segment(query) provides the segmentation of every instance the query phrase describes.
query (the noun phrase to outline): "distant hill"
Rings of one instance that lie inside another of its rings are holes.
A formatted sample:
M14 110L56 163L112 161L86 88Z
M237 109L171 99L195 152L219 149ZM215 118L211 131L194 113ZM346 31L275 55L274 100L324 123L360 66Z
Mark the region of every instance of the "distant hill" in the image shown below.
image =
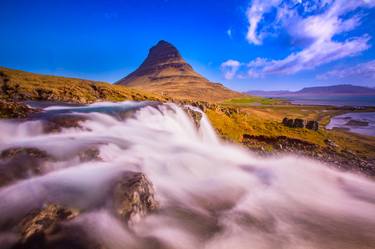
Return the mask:
M152 94L142 92L142 91L126 87L113 85L108 83L74 78L70 78L37 74L23 71L0 67L0 99L25 100L43 100L82 103L91 103L97 101L112 101L135 100L160 100L161 98Z
M221 101L227 99L235 98L244 96L244 94L233 91L225 87L221 84L211 82L195 71L182 57L178 50L171 44L165 41L161 41L151 48L147 57L143 63L136 70L120 80L116 84L122 85L144 90L161 95L175 98L199 100L212 101Z
M333 85L335 86L330 86L308 87L303 89L295 92L287 91L249 91L245 93L260 96L272 97L293 96L313 96L318 95L323 96L346 95L355 95L359 96L364 95L362 96L369 95L375 95L375 89L373 88L360 86L350 85Z

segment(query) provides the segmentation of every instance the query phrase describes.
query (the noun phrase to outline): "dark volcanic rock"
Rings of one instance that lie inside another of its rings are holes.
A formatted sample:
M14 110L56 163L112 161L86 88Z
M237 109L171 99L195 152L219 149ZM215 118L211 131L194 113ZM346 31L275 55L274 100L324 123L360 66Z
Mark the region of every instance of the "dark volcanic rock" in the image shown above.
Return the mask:
M290 119L286 117L282 120L282 124L285 126L292 128L306 128L312 130L317 131L319 127L319 123L316 121L310 121L306 122L305 120L297 118L295 119Z
M86 223L74 222L80 215L86 212L83 210L78 210L54 204L49 204L42 208L31 212L9 230L18 233L18 239L12 247L14 249L64 249L68 248L73 249L102 249L103 247L94 235L89 234L90 230L81 225ZM159 205L155 198L152 184L142 173L130 172L125 172L114 180L113 184L109 190L108 196L109 202L103 200L103 205L95 208L108 208L125 224L130 225L136 222L141 218L159 207Z
M319 128L319 123L316 121L308 121L306 125L306 128L312 130L317 131Z
M113 201L113 207L117 215L130 224L137 222L140 218L144 216L148 213L158 208L159 204L155 198L154 189L152 183L148 180L144 174L140 173L127 172L117 181L113 189L113 193L112 197Z
M292 129L294 121L295 120L291 119L285 117L282 122L283 124L284 125L288 127L291 127Z
M20 235L19 239L11 249L63 249L67 248L76 249L98 249L103 248L94 239L90 238L88 234L81 227L72 225L67 225L67 222L77 217L80 212L74 209L68 208L53 204L49 204L43 209L34 211L27 215L16 228Z
M293 125L294 128L304 128L305 126L305 121L301 119L298 119L298 118L294 120Z
M41 243L42 244L46 238L50 235L55 233L59 230L59 226L61 226L61 222L73 219L74 217L78 216L79 212L78 210L69 209L58 205L53 204L49 204L43 209L38 211L34 211L27 215L21 222L19 226L20 231L22 239L19 243L25 245L37 244Z

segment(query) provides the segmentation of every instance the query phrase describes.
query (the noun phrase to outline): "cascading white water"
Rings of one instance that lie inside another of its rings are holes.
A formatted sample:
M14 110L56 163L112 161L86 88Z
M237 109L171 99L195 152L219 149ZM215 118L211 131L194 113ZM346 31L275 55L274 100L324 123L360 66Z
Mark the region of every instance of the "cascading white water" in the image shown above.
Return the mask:
M258 249L279 248L298 249L317 248L322 249L375 248L375 183L362 177L333 170L313 161L292 156L266 159L257 157L241 147L220 141L204 115L198 130L182 109L173 104L165 104L157 107L127 102L118 104L107 103L84 108L70 107L69 111L77 111L88 119L80 123L81 128L67 128L56 134L43 134L41 121L29 121L21 123L0 122L0 151L14 147L29 147L38 148L61 160L57 162L50 162L42 168L47 174L16 182L0 189L0 224L14 217L22 216L31 209L39 206L45 201L89 210L74 221L84 227L108 249L133 248L152 248L147 242L150 238L158 242L156 248L216 248L247 248ZM106 210L90 210L94 203L103 198L105 186L119 173L128 170L144 172L155 186L157 197L161 204L160 211L150 215L136 223L128 230ZM93 147L99 148L101 161L81 162L72 156L77 150ZM125 119L101 111L130 106L142 107L132 117ZM46 112L63 110L63 107L46 108Z

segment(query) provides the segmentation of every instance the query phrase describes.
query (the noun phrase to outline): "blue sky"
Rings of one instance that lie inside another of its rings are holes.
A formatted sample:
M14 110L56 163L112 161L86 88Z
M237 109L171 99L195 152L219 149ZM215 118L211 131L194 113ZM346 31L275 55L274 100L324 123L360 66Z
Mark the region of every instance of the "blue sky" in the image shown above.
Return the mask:
M276 90L287 89L296 90L307 86L340 84L347 83L375 87L375 0L241 0L205 1L151 0L147 1L135 0L102 1L56 0L41 1L1 0L0 27L1 31L0 48L0 65L32 72L76 77L113 82L121 78L135 69L142 62L151 46L161 39L169 41L176 46L187 61L199 72L211 80L241 91L252 89Z

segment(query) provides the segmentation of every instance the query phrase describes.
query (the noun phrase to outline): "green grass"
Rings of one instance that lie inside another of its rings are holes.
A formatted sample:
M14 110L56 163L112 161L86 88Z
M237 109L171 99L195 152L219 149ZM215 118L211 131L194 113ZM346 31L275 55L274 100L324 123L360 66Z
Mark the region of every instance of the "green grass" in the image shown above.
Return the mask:
M229 115L216 110L207 110L206 114L217 131L224 139L241 144L244 133L256 136L263 135L263 136L272 137L284 136L315 144L322 147L326 146L325 140L329 139L338 145L338 150L347 150L352 151L359 155L366 157L375 159L375 137L362 136L339 130L327 130L324 128L328 123L331 117L346 112L343 110L329 107L311 106L293 106L295 105L285 106L272 105L268 106L239 106L240 113ZM285 116L293 118L301 118L307 120L318 120L321 125L319 131L316 132L305 128L290 128L282 125L281 121ZM239 107L235 103L231 105Z
M265 98L256 96L250 96L248 97L231 99L224 101L224 104L246 105L277 105L283 103L283 101L278 99L269 98Z

